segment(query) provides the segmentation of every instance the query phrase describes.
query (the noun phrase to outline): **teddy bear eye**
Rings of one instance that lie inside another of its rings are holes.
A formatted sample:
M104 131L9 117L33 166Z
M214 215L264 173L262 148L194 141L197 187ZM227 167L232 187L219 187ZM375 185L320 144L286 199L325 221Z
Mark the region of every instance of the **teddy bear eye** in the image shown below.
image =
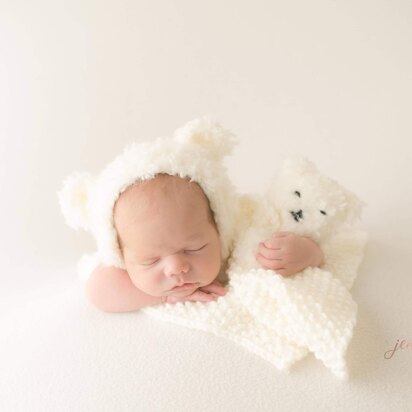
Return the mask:
M320 209L320 213L324 215L328 215L327 214L325 211L321 210Z
M294 194L300 198L301 197L301 193L299 191L295 191Z

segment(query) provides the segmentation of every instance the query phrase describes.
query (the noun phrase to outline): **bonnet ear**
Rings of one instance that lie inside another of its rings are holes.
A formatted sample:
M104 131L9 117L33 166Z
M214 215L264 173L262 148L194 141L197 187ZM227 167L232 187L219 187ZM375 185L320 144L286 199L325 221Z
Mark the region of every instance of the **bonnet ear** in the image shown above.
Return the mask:
M183 143L193 143L201 146L208 150L214 158L222 158L231 153L234 147L238 142L234 134L229 130L224 128L218 123L212 121L207 115L188 122L182 127L176 130L173 137L176 141Z
M89 222L88 207L91 185L92 187L92 176L88 173L82 173L76 172L65 179L62 189L57 193L59 202L66 224L76 230L80 229L89 230Z
M318 173L318 169L314 163L303 157L293 156L295 157L289 157L284 160L281 171L281 175L297 175L295 174L302 175L308 174Z

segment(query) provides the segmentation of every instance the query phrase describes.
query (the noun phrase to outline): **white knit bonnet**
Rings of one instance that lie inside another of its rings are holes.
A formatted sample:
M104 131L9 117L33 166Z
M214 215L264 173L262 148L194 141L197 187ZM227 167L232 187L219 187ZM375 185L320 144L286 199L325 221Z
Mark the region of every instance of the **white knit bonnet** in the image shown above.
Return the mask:
M93 233L97 243L97 250L94 260L105 265L126 269L119 246L113 219L113 209L116 201L121 193L138 180L150 180L160 173L189 178L200 185L208 199L215 218L220 237L222 261L226 259L230 252L236 228L236 214L235 210L236 194L223 163L223 158L232 152L237 140L231 132L205 116L189 122L184 126L175 131L172 137L160 137L152 141L130 143L123 152L105 167L96 178L88 173L75 172L64 180L62 189L58 193L58 198L66 223L76 230L80 228Z

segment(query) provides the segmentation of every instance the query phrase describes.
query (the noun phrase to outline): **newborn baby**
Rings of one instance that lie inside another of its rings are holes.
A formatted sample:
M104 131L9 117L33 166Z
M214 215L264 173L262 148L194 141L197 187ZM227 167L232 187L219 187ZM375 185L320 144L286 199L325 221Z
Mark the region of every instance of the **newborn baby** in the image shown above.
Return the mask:
M86 285L86 292L89 299L97 308L110 312L134 311L146 306L187 301L212 301L226 293L224 286L218 280L218 275L224 271L226 262L222 260L219 231L207 197L201 187L190 179L164 173L159 173L152 179L136 182L121 193L115 204L113 211L113 220L121 253L125 264L126 270L111 266L99 265L91 274ZM283 276L289 276L299 272L309 266L316 267L323 263L323 254L319 247L312 239L287 232L277 232L268 239L262 239L256 259L264 269L274 269Z

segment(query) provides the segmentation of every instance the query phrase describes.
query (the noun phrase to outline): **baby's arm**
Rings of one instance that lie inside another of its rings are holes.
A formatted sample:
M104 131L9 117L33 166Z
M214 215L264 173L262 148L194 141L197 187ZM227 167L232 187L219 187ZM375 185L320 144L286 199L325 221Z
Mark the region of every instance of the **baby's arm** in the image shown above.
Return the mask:
M196 289L193 293L188 296L178 298L173 296L152 296L143 292L133 284L126 270L110 266L99 265L91 274L86 285L86 294L91 303L99 309L108 312L124 312L135 311L147 306L151 306L158 305L162 303L174 303L188 301L198 301L209 302L217 299L213 294L222 296L226 293L225 289L216 279L208 285Z
M89 300L99 309L108 312L125 312L138 310L144 307L161 304L163 299L159 296L152 296L145 293L135 287L131 280L127 271L116 267L99 265L91 274L86 285L86 294Z
M323 253L318 244L313 240L308 237L300 236L290 232L276 232L267 240L259 244L259 251L256 255L256 260L266 269L271 269L284 276L289 276L297 273L308 267L318 267L323 264L324 258Z

